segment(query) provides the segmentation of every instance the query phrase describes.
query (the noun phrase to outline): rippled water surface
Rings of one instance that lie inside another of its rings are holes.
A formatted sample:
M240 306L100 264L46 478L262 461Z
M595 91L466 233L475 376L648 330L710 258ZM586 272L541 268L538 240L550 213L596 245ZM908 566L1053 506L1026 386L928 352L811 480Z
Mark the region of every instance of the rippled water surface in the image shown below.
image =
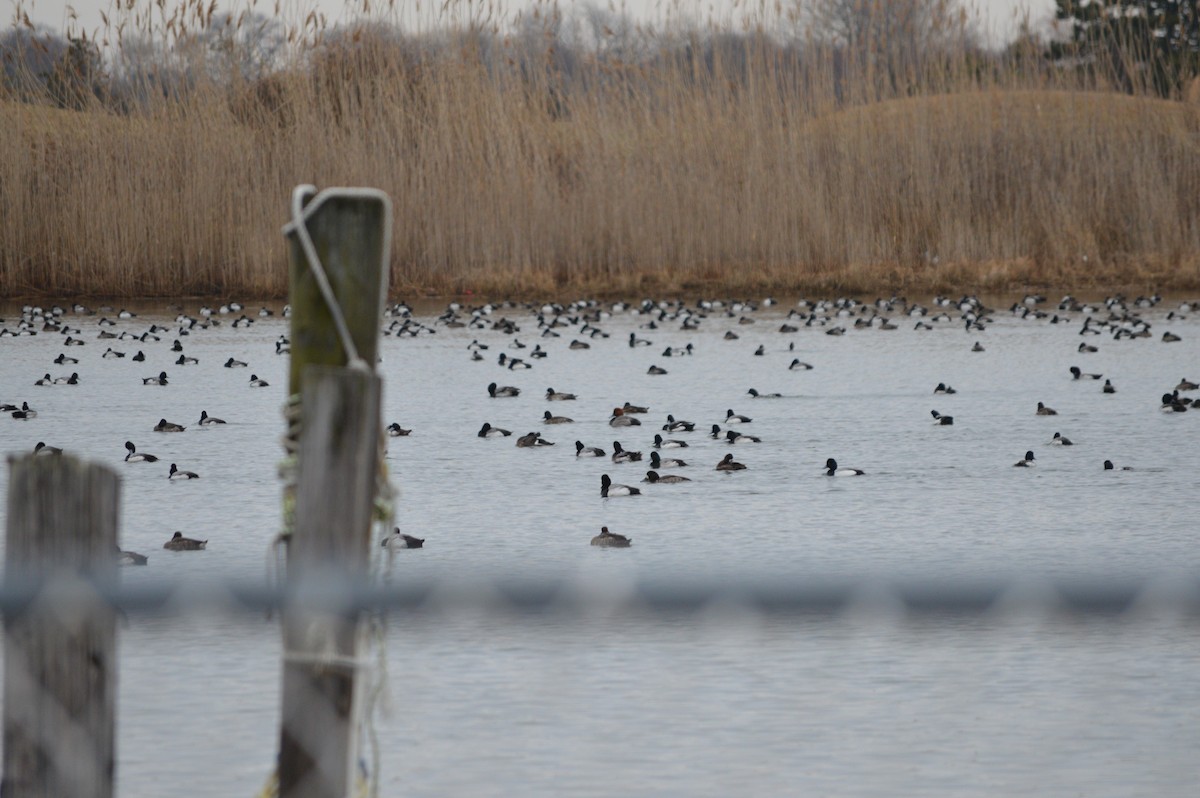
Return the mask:
M1061 326L998 312L986 331L966 333L958 321L920 332L902 315L895 331L849 328L845 336L778 332L789 305L747 313L754 325L712 311L696 331L625 312L603 320L589 350L567 349L578 328L544 339L527 310L496 309L522 328L515 334L435 324L436 308L418 308L417 319L438 332L382 341L386 418L414 431L390 441L388 461L400 494L398 522L427 547L399 554L399 574L459 581L545 575L618 590L633 576L731 580L911 574L971 579L1196 574L1200 412L1161 414L1159 399L1184 377L1200 382L1200 323L1166 316L1178 301L1144 312L1154 337L1130 340L1079 335L1082 313ZM932 793L950 795L1190 795L1200 777L1200 683L1193 671L1200 649L1194 621L764 618L718 614L696 618L498 620L461 615L392 618L385 660L390 712L377 720L384 794L461 795L563 794L759 795ZM0 339L0 402L29 402L40 414L30 422L0 418L0 450L28 452L38 440L111 465L123 475L122 546L151 556L148 567L124 570L127 582L195 583L261 579L281 513L276 468L287 360L273 351L288 322L275 316L241 329L226 323L179 339L198 365L176 366L172 331L156 342L98 340L97 318L66 315L87 345L65 348L60 333ZM186 614L131 618L121 632L119 778L122 795L250 794L272 767L278 706L279 632L265 619ZM681 450L690 484L641 484L648 464L576 459L574 440L611 451L613 441L647 454L668 413L698 423ZM744 429L763 442L732 447L705 434L730 409L754 418ZM110 329L142 333L152 322L174 329L174 314L156 305ZM610 409L627 401L651 408L640 427L613 430ZM635 540L629 551L600 550L586 545L602 524ZM210 541L204 553L170 553L160 547L174 530ZM601 499L603 473L644 490L640 497ZM536 343L549 354L524 372L500 368L498 354L527 358ZM1112 379L1118 393L1104 395L1099 381L1070 379L1071 364ZM123 463L125 440L162 458L159 463ZM868 473L849 479L823 476L827 457ZM556 446L518 450L516 436L536 429ZM523 389L516 399L490 399L485 388L490 381ZM81 384L34 387L37 377L74 372ZM513 438L480 439L475 434L484 421L514 431ZM713 466L731 450L747 470L718 474ZM171 461L202 478L182 483L166 480ZM151 432L159 418L188 425L183 435ZM577 401L546 402L547 387L578 394ZM575 418L575 424L543 426L545 410ZM197 426L202 409L230 423L210 429ZM474 363L466 347L475 338L491 347ZM931 408L955 417L953 427L933 426ZM1012 467L1027 449L1036 452L1034 469ZM108 346L147 360L100 358ZM692 356L662 357L663 349L690 344ZM1075 441L1071 448L1048 445L1056 431ZM1034 415L1039 400L1059 411L1055 418ZM954 385L956 396L933 396L938 381ZM62 351L79 358L77 366L52 363ZM141 384L165 369L168 386ZM1105 458L1135 470L1102 471ZM222 367L229 357L250 363L244 370ZM815 369L789 371L797 356ZM653 343L630 348L630 332ZM783 397L751 399L748 388ZM0 313L12 328L20 309ZM271 385L249 388L251 372ZM1167 329L1183 340L1162 344Z

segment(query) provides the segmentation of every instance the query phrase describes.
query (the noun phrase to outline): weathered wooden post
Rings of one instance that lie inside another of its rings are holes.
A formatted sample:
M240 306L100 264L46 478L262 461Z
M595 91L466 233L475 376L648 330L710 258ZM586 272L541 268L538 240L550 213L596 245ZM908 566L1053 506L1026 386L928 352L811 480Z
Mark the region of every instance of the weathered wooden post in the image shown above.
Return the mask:
M366 189L330 189L314 196L312 187L299 187L293 198L293 222L284 228L290 242L292 329L290 395L300 399L291 412L298 426L295 481L288 501L295 509L288 545L288 589L294 600L283 611L284 650L279 771L280 798L344 798L352 789L362 687L357 675L362 639L361 612L334 588L362 583L369 572L371 526L380 468L382 382L374 373L387 279L391 210L386 194Z
M116 584L119 477L108 467L84 463L72 456L29 456L9 459L6 584L32 589L34 597L28 605L4 615L3 762L0 796L71 796L75 798L105 798L112 795L115 769L115 613L111 606L97 599L95 586Z

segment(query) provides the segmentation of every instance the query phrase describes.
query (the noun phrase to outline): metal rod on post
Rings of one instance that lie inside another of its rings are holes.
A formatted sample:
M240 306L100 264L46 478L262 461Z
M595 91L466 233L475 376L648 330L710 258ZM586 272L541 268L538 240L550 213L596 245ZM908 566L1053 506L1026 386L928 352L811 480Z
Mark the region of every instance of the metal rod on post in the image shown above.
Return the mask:
M95 585L111 586L116 578L120 479L108 467L84 463L72 456L30 456L9 459L6 584L31 584L41 593L58 595L58 601L36 597L25 607L4 617L3 758L2 796L72 796L76 798L107 798L113 795L115 764L116 645L114 609L97 598Z
M329 189L319 193L311 186L299 186L293 194L292 221L283 229L290 245L291 365L289 381L289 453L295 455L295 481L285 489L285 505L292 507L294 521L288 535L288 590L293 599L283 611L284 646L279 768L279 798L342 798L352 792L362 687L357 673L364 626L359 613L345 606L331 585L363 582L369 572L371 526L381 473L380 453L382 382L374 373L388 275L387 262L390 248L391 204L385 193L369 189Z

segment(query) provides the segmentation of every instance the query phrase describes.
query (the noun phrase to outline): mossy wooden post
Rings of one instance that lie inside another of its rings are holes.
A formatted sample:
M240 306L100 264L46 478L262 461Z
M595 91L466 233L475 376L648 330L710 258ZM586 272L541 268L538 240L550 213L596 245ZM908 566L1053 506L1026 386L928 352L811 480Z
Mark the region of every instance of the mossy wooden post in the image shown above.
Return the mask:
M105 798L112 795L115 766L115 612L108 604L97 600L94 586L115 584L120 477L108 467L84 463L73 456L27 456L9 459L6 583L35 590L29 605L4 615L3 764L0 796L71 796L75 798ZM41 596L42 586L69 597L60 602Z
M361 613L329 586L363 583L368 574L371 526L379 465L382 382L374 373L387 276L387 259L390 242L390 203L383 193L361 189L337 189L319 193L305 207L305 226L354 345L348 348L293 224L287 226L291 263L291 370L288 393L300 396L294 526L288 546L288 590L294 599L283 612L284 652L279 765L280 798L343 798L353 791L361 684L356 681L362 634ZM350 363L349 349L358 355L358 364ZM311 187L300 187L298 196L311 194Z

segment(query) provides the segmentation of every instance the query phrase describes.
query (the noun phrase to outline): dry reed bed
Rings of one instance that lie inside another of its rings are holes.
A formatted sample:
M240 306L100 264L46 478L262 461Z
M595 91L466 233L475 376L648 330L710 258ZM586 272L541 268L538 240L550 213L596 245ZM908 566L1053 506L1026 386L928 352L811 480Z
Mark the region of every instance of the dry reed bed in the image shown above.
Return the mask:
M670 68L572 92L565 106L549 102L545 85L494 76L466 57L417 70L393 62L321 74L288 73L234 94L214 89L128 116L0 103L0 291L4 295L225 295L280 296L286 292L285 250L279 230L293 184L370 185L385 189L396 202L393 285L397 293L496 293L799 290L1001 290L1015 285L1200 289L1200 110L1195 105L1099 92L999 89L967 85L954 92L813 113L834 103L777 90L777 75L751 73L745 81L693 80Z

